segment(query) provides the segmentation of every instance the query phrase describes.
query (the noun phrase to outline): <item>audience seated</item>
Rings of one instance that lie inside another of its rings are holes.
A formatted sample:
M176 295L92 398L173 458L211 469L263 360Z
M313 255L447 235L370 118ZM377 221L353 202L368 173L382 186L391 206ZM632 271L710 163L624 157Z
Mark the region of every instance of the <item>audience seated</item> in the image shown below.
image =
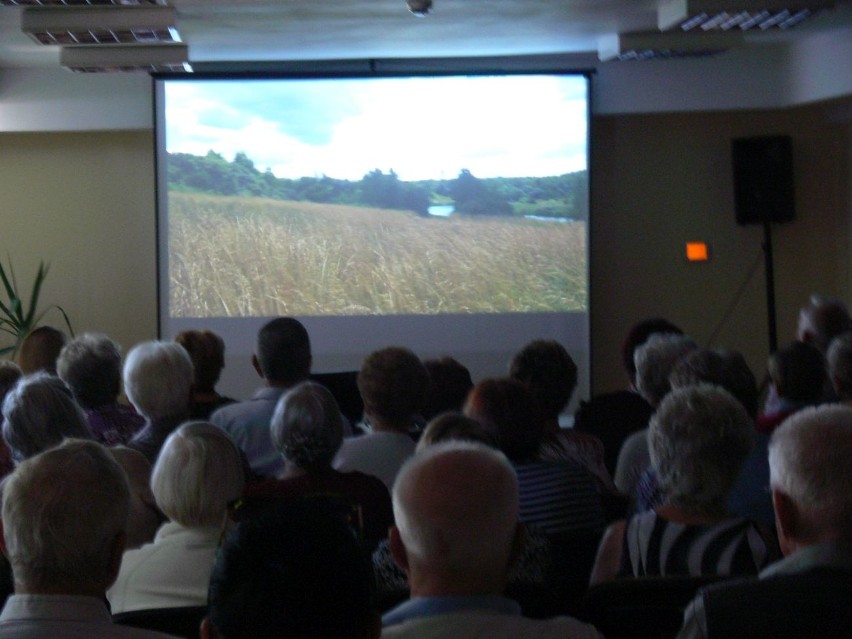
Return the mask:
M604 524L603 507L593 476L583 466L571 460L542 461L538 456L544 432L544 422L534 397L526 386L515 379L485 379L478 383L471 392L465 405L464 414L480 422L496 441L499 448L510 460L518 476L520 499L520 518L523 523L549 535L601 530Z
M149 341L137 345L130 350L125 361L123 372L125 391L130 402L145 419L145 425L128 443L128 447L140 451L153 465L166 438L183 422L188 418L190 392L193 378L192 363L186 351L177 343L158 341Z
M752 423L742 405L724 389L707 384L674 390L662 401L650 423L649 440L652 464L666 501L660 507L611 525L602 539L592 577L593 583L619 576L679 575L683 576L755 574L775 558L777 553L771 533L749 520L729 516L725 504L730 488L740 472L740 467L753 445L754 433Z
M343 418L334 397L325 387L313 382L303 382L282 394L271 421L272 441L283 457L285 467L277 479L270 479L250 485L235 516L242 520L285 499L296 499L304 497L328 499L340 504L346 511L353 528L368 548L373 548L379 540L386 538L388 529L393 523L390 495L384 484L376 477L356 471L340 472L332 469L331 463L343 441Z
M833 338L846 332L852 330L852 318L845 303L840 300L814 295L806 306L800 310L796 337L798 341L814 346L821 352L825 354Z
M16 463L57 445L66 438L91 439L92 435L87 425L82 411L73 398L70 390L59 378L45 373L37 373L23 378L6 397L3 407L3 437ZM127 475L131 491L131 507L128 525L126 547L133 548L151 540L161 521L161 516L154 503L149 484L151 466L139 452L125 447L114 447L108 449Z
M852 331L836 337L832 342L827 355L829 376L838 400L847 405L852 405Z
M698 347L693 340L681 334L671 333L657 333L652 335L635 351L636 379L636 388L649 405L656 408L670 390L669 375L679 360ZM639 478L650 465L650 458L648 444L648 429L646 427L628 436L619 452L614 479L616 485L623 494L633 497Z
M825 358L820 350L810 344L796 341L778 350L769 357L767 367L771 387L769 395L771 401L767 403L763 414L759 415L756 424L757 430L762 433L769 434L788 417L802 408L820 403L825 398L825 390L829 382L827 375Z
M512 467L501 453L481 444L454 441L435 445L419 453L404 466L394 487L393 497L396 526L391 531L390 540L393 556L407 574L412 597L384 615L382 637L389 639L408 637L444 637L448 639L475 637L600 637L595 629L566 616L539 621L522 617L517 603L503 596L512 565L522 544L523 529L518 521L518 485Z
M780 544L785 557L762 571L758 578L724 583L702 590L686 611L679 639L747 637L751 639L826 639L852 636L852 608L849 604L852 591L852 489L852 408L838 405L804 409L786 420L773 434L769 450L772 492Z
M178 333L174 340L186 349L193 363L194 379L189 418L195 420L208 420L213 411L224 405L234 403L234 399L220 395L215 388L225 364L224 359L225 347L224 340L214 332L207 330L189 330Z
M372 609L372 575L369 563L353 532L335 510L320 502L288 501L272 510L240 523L223 545L212 574L209 589L209 612L201 627L201 639L280 639L378 639L380 632L379 618Z
M211 415L210 421L225 430L244 453L253 472L261 477L273 477L282 471L283 462L270 437L270 422L278 400L285 391L308 378L312 361L310 340L306 329L298 320L288 317L278 317L265 324L258 332L255 351L252 357L252 365L264 382L264 386L257 390L251 399L221 407Z
M136 610L205 605L207 599L208 583L226 521L229 504L241 496L245 479L240 452L227 434L216 426L203 422L189 422L181 426L167 438L152 472L151 485L157 505L170 521L162 525L151 543L125 552L117 579L107 593L113 614Z
M17 362L25 376L38 372L45 372L56 375L56 361L66 341L66 335L61 331L51 326L42 326L34 329L23 339L17 353Z
M454 358L447 356L441 358L424 360L423 363L429 374L430 386L424 407L420 413L426 423L444 412L460 412L468 393L473 388L473 382L469 370Z
M414 452L416 443L410 431L417 431L415 420L423 407L429 387L428 371L418 357L410 350L400 347L389 347L371 353L364 361L358 375L358 387L364 403L364 413L371 432L364 435L345 439L333 463L333 467L341 472L358 471L378 477L390 491L399 468Z
M560 428L559 417L568 404L577 385L578 371L576 364L562 345L553 340L533 340L514 356L510 364L509 375L528 386L542 411L545 429L539 455L542 460L555 460L570 459L584 466L595 478L602 493L617 492L611 477L604 464L604 444L595 436L574 430Z
M599 438L604 446L605 464L610 475L614 476L619 452L625 439L633 433L646 428L653 409L637 391L636 384L635 350L645 342L651 334L666 333L682 334L682 330L667 320L660 318L651 318L639 322L632 326L621 349L621 358L628 380L628 389L597 395L587 402L583 401L575 415L574 429L580 432L587 432Z
M57 371L59 376L70 388L77 402L84 410L89 427L96 440L109 446L127 443L144 425L145 419L129 407L117 402L121 387L121 357L118 346L105 335L87 333L73 339L64 346L57 361Z
M0 616L0 635L5 639L29 639L39 637L60 637L64 639L119 639L167 637L158 633L113 625L104 597L105 591L114 580L119 569L126 536L130 497L125 473L102 446L92 441L71 440L22 462L4 484L2 516L5 545L4 551L11 563L15 580L15 594L8 599Z

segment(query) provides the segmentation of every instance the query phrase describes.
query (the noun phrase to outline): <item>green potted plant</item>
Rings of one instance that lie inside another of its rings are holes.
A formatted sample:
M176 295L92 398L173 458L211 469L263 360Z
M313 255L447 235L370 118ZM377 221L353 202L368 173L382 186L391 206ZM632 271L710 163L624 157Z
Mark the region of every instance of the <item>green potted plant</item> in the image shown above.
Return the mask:
M0 348L0 356L14 355L25 337L35 328L47 312L54 308L62 314L69 331L73 336L73 330L66 313L59 305L51 305L39 312L38 305L41 288L48 271L48 265L41 261L32 286L28 305L24 300L21 289L17 282L14 271L10 262L7 270L0 261L0 280L2 284L5 299L0 299L0 330L13 338L13 344Z

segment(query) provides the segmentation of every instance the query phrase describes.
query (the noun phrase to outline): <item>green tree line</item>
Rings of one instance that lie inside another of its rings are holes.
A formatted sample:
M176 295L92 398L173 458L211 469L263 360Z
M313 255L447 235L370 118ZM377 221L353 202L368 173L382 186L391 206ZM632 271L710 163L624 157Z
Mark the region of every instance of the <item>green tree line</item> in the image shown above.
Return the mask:
M211 150L204 156L181 153L168 153L168 177L170 190L234 196L261 197L273 199L356 205L384 208L410 210L420 215L426 215L431 204L451 204L458 213L474 215L531 215L585 219L588 215L588 181L586 170L559 176L511 178L478 178L465 168L455 179L403 182L392 169L387 174L377 168L356 181L325 177L277 178L270 170L259 171L245 153L237 153L233 161L226 160L222 155Z

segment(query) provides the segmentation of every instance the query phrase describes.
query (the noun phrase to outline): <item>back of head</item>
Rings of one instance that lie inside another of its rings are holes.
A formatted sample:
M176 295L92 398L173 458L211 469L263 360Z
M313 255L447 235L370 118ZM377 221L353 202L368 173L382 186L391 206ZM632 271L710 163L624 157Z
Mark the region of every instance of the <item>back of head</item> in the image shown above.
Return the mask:
M741 403L721 387L701 384L673 390L661 403L650 420L648 440L652 465L656 472L659 485L669 502L688 512L703 514L717 514L724 509L724 504L731 487L739 474L741 465L751 450L755 438L752 422Z
M758 390L756 380L742 355L735 351L720 351L701 348L688 353L677 362L669 376L670 386L674 389L705 383L722 387L739 400L752 418L756 417L758 409Z
M448 412L435 417L427 424L418 440L417 447L417 452L440 442L456 440L478 442L489 446L496 447L496 442L493 436L476 420L460 413Z
M822 352L814 346L801 342L793 342L787 346L778 350L769 357L768 364L768 371L779 396L784 399L797 402L812 403L820 401L824 396L827 379L826 363Z
M23 377L6 396L3 406L3 437L15 461L21 461L56 445L66 438L90 439L91 435L84 416L67 386L57 377L43 372Z
M528 387L515 379L507 378L484 379L474 386L464 407L464 414L478 421L494 439L502 452L513 462L523 462L535 458L540 447L544 432L544 422L541 412L535 399Z
M636 366L636 387L640 394L653 406L658 405L671 388L669 376L680 359L697 348L695 342L686 336L675 334L654 333L640 346L636 349L634 358Z
M56 374L56 361L67 339L64 333L55 328L48 326L44 326L33 329L21 343L17 356L18 363L23 373L27 375L41 371Z
M798 341L810 344L822 352L825 353L832 339L837 336L852 329L852 319L845 303L838 299L826 298L814 295L806 306L800 310L799 321L797 332Z
M110 555L117 538L125 532L130 499L126 475L106 449L95 442L70 440L20 464L5 483L2 516L7 552L13 569L17 592L34 593L79 594L104 591L115 577L110 564Z
M495 580L505 576L508 569L518 518L518 489L516 476L507 459L499 452L487 446L472 442L450 441L431 446L414 456L402 467L393 488L393 509L397 528L409 559L438 575L449 584L456 578L465 579L472 575L491 575Z
M192 361L194 370L195 390L199 392L214 392L215 386L219 379L221 372L224 367L224 357L225 347L224 340L214 332L207 330L189 330L178 333L175 337L175 341L186 349Z
M189 412L190 395L194 374L191 360L185 349L175 342L149 341L138 344L129 351L124 364L123 375L125 391L132 404L148 419L183 419Z
M852 463L852 407L840 405L825 405L803 409L787 419L773 433L769 448L770 483L772 487L791 498L801 515L798 533L806 538L828 540L852 540Z
M373 629L375 618L371 609L372 589L372 569L353 533L338 514L319 501L295 501L241 523L226 541L218 556L210 582L208 620L214 625L219 636L225 639L365 639Z
M57 361L57 371L59 376L69 387L80 405L88 410L109 404L115 401L120 391L121 377L121 356L117 345L105 335L87 333L73 339L62 348Z
M182 425L168 437L162 448L152 471L151 486L157 505L169 519L187 527L216 526L222 525L226 516L228 505L242 494L245 480L242 461L239 450L228 434L217 426L204 422L191 422Z
M641 321L632 326L627 335L621 349L622 363L629 376L630 380L635 383L636 374L635 355L636 349L647 341L650 336L656 333L683 335L683 330L664 318L650 318Z
M2 405L6 396L14 387L21 378L23 374L18 365L10 360L2 360L0 363L0 422L2 422Z
M424 360L423 364L428 372L430 380L430 387L422 414L427 420L448 411L460 411L469 392L473 386L473 382L469 370L459 362L451 357L442 357L444 358Z
M284 393L279 400L271 421L271 435L273 443L286 460L305 470L328 468L342 443L343 435L343 419L336 401L330 391L321 385L314 382L302 382Z
M389 422L401 425L410 420L423 408L430 383L428 372L419 358L411 350L401 347L390 347L372 352L363 362L357 378L357 384L364 403L365 411L371 416Z
M831 381L838 396L842 400L852 400L852 332L848 332L835 338L830 345L827 357L828 363L828 371Z
M559 414L568 403L577 385L578 373L577 366L565 348L556 340L535 340L527 345L514 356L510 364L509 375L528 386L537 400L546 419L557 419Z
M256 354L258 365L264 378L270 382L288 387L309 377L312 359L310 340L306 328L297 320L290 317L280 317L270 321L261 328L257 337Z

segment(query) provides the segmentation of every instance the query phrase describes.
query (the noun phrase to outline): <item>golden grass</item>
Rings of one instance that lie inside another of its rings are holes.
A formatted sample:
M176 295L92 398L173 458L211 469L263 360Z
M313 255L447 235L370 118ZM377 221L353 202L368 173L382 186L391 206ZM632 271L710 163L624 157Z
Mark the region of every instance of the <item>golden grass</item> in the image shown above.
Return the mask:
M586 306L586 239L584 223L558 223L506 218L421 218L407 212L302 202L169 193L169 274L171 286L171 316L185 317L298 315L471 313L585 310Z

